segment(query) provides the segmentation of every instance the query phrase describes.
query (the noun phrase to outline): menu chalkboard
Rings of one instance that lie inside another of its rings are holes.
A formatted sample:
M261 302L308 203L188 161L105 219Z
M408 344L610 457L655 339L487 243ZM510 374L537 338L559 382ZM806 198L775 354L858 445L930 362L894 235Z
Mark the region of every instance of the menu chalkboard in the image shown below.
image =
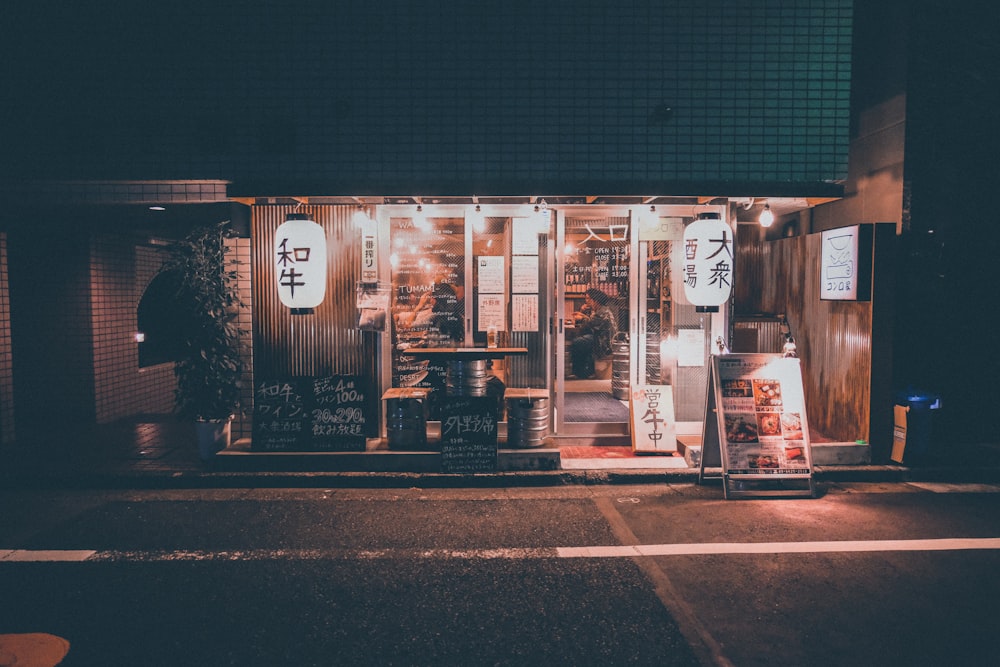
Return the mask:
M365 433L365 404L366 398L365 383L360 376L332 376L312 380L312 399L309 412L310 428L312 439L312 449L324 451L364 451L366 442Z
M441 459L442 473L466 473L495 472L498 465L496 399L489 397L458 397L451 396L441 399Z
M335 375L319 378L302 376L258 382L255 389L253 434L251 448L256 451L364 451L366 442L365 431L366 384L361 376L347 375Z
M257 451L293 451L302 449L306 434L304 427L307 411L305 401L308 378L295 378L258 382L255 387L254 396L254 415L251 448Z

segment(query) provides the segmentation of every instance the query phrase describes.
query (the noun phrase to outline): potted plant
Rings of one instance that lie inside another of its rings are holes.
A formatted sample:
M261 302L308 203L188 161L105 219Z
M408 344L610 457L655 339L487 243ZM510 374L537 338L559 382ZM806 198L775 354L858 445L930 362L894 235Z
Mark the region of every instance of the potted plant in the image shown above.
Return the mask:
M200 457L208 461L220 450L229 445L232 420L240 404L240 378L242 367L241 330L238 325L238 310L246 305L240 299L234 263L228 261L225 240L236 236L227 220L216 224L196 228L172 246L165 268L175 272L178 280L178 298L188 312L181 356L174 366L177 380L176 401L178 415L195 420Z

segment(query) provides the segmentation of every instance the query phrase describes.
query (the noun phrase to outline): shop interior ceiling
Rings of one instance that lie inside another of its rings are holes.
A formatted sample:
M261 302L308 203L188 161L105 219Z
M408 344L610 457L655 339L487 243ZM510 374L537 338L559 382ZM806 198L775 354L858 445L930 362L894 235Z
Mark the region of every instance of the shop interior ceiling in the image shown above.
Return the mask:
M736 203L737 222L756 222L765 204L769 206L776 219L825 203L835 200L835 197L736 197L600 196L363 196L311 196L307 197L263 197L239 199L243 203L250 205L396 205L537 205L543 201L550 206L588 206L685 205L721 205L727 202Z

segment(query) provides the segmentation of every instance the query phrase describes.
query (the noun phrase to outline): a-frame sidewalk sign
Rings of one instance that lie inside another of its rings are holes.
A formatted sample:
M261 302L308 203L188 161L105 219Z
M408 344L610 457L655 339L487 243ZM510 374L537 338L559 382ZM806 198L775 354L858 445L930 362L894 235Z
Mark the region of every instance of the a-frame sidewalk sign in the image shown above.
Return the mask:
M779 354L757 354L714 354L711 359L703 432L703 440L699 485L706 479L718 479L720 475L706 476L706 468L720 468L725 498L785 496L790 497L815 497L815 489L800 362L798 358L787 358Z

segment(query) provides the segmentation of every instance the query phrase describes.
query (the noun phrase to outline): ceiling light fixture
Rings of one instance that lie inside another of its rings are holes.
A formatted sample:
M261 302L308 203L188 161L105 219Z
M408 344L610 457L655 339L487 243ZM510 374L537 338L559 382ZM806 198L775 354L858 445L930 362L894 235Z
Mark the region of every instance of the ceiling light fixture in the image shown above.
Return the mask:
M762 227L766 228L770 227L774 220L774 215L769 206L766 202L759 218L759 223Z

